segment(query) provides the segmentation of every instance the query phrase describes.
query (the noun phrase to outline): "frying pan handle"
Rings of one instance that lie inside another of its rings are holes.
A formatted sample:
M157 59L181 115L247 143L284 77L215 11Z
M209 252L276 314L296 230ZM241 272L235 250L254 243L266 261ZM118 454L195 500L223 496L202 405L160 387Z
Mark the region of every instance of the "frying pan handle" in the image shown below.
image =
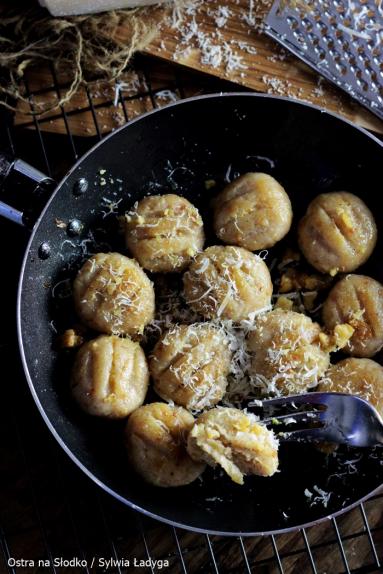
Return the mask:
M22 160L13 158L7 154L0 153L0 216L19 224L31 228L36 220L54 185L54 181L49 177L32 166ZM15 194L15 190L22 192Z

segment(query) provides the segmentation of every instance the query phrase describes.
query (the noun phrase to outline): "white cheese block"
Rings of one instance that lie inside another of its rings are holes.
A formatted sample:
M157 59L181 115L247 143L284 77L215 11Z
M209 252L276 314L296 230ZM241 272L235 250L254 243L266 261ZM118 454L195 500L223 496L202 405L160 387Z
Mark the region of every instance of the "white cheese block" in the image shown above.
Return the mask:
M134 7L155 4L164 0L39 0L40 5L48 9L53 16L65 16L85 14L95 13L109 10Z

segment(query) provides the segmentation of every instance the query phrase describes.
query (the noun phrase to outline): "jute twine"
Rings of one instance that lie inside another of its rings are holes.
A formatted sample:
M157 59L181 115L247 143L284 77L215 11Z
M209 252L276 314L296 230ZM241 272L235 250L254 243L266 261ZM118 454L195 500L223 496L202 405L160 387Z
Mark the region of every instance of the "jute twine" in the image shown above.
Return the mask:
M29 111L26 105L27 114L43 114L58 108L68 102L84 83L90 83L100 79L115 82L125 69L135 52L142 50L147 46L158 32L158 22L167 15L167 7L147 7L113 11L99 14L64 18L54 18L45 10L38 7L30 8L30 2L21 3L15 8L0 8L0 104L12 110L16 110L18 101L29 102L23 87L23 77L29 68L46 64L52 64L58 73L63 70L70 77L69 86L58 101L52 104L36 102L35 111ZM118 37L120 28L124 28L123 41Z

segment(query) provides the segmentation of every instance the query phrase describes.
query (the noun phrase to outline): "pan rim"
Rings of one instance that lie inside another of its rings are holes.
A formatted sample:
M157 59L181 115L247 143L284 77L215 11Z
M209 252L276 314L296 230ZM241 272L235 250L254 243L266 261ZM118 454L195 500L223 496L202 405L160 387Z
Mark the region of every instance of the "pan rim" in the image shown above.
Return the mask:
M25 273L25 269L36 232L39 226L56 195L73 172L80 166L82 162L109 139L129 126L144 119L149 116L171 108L196 101L215 98L229 98L238 97L275 100L311 109L336 119L350 126L363 134L383 149L383 142L369 131L336 113L325 110L319 106L290 97L248 92L228 92L207 94L179 100L161 108L151 110L134 119L107 135L98 142L79 159L75 163L60 181L37 219L26 247L21 268L17 292L17 306L16 311L17 335L20 355L24 372L30 391L38 410L49 430L64 451L80 470L104 491L130 508L158 521L174 527L198 533L231 537L244 537L283 534L314 526L337 517L353 509L381 491L383 484L382 476L382 484L356 501L333 513L310 522L276 530L244 532L238 531L220 531L201 528L168 519L130 501L111 488L90 471L71 450L55 428L45 411L36 392L29 369L24 350L23 336L21 320L21 300Z

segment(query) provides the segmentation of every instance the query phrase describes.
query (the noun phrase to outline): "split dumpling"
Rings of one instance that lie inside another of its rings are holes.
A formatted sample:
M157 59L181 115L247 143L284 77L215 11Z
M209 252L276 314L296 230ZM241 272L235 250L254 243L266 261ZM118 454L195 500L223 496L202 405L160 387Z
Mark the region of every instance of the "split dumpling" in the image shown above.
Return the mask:
M230 362L231 356L226 338L222 332L208 323L182 325L174 327L164 334L157 343L150 358L150 370L154 383L154 388L158 395L165 400L172 401L189 409L201 410L214 405L222 399L227 387L227 376L230 370Z
M278 470L278 442L272 432L258 422L257 417L250 413L246 413L238 409L221 407L217 407L204 413L200 416L189 434L187 448L191 457L198 461L203 461L212 466L220 465L235 483L243 484L243 475L252 474L262 476L271 476Z
M228 185L224 189L214 200L214 229L218 237L225 243L240 246L252 251L272 247L288 233L292 222L292 209L290 199L281 185L272 176L262 173L248 173L236 179Z
M184 276L184 290L186 302L198 313L209 319L218 318L239 321L248 319L250 315L270 306L273 286L268 268L262 259L256 255L240 247L228 246L211 246L197 256Z
M88 414L111 418L124 418L143 404L147 392L149 380L149 372L145 355L139 344L129 339L103 335L84 344L77 353L72 372L71 387L72 395L81 408Z
M172 194L158 196L148 196L143 199L135 206L134 210L126 214L126 243L129 250L143 268L153 272L167 272L182 271L189 265L196 253L203 249L204 237L203 222L197 209L185 198Z
M339 272L351 272L368 260L375 246L377 238L377 229L373 215L366 205L359 197L347 192L332 192L318 195L310 204L305 215L299 223L298 232L298 239L300 248L308 262L319 271L333 275Z
M383 418L383 367L379 364L371 359L359 358L349 358L341 361L335 365L331 366L320 383L317 390L321 392L337 392L355 394L368 401L376 408Z
M322 349L320 345L321 328L308 317L300 313L278 309L258 316L255 325L255 329L248 335L248 348L252 355L252 371L264 391L284 395L304 393L310 388L316 386L319 380L323 376L329 365L329 353Z
M187 436L194 424L194 418L189 412L181 407L168 405L164 403L152 403L139 408L129 417L125 433L125 439L128 456L133 467L147 482L159 487L172 487L185 485L194 481L204 471L205 463L192 460L186 450Z
M341 323L349 323L354 329L354 334L344 349L349 355L360 357L372 357L383 347L383 286L377 281L369 277L360 275L347 275L332 288L323 306L322 315L325 326L330 329Z
M142 333L145 327L154 317L155 300L153 284L135 260L126 257L118 253L98 253L87 260L78 273L74 282L74 298L76 311L85 325L99 332L110 334L134 335Z

